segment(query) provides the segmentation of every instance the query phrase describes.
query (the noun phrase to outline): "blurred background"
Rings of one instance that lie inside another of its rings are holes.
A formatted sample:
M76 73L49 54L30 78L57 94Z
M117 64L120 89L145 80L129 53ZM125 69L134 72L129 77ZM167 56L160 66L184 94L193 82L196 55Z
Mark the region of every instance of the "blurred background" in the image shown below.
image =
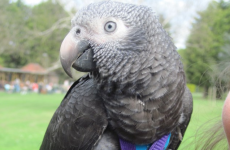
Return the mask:
M74 75L74 79L70 79L64 72L61 67L59 60L59 50L61 43L65 36L71 28L70 20L78 10L90 3L100 1L98 0L85 1L83 0L1 0L0 3L0 140L0 150L30 150L39 149L43 137L48 124L54 112L72 83L84 73L73 71ZM118 0L118 1L151 7L157 15L164 28L169 33L178 49L182 59L187 79L187 85L193 94L194 102L194 112L188 129L181 145L179 149L195 149L199 134L201 133L221 119L221 112L224 100L227 92L230 88L230 1L228 0L162 0ZM215 148L222 149L227 146L224 141Z

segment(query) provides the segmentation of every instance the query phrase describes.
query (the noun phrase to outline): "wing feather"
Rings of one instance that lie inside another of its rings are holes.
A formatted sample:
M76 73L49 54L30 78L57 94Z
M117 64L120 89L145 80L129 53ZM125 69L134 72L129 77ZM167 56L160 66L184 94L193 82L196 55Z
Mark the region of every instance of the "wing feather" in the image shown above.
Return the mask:
M67 93L60 105L54 114L51 120L44 137L40 150L77 150L81 149L88 150L92 149L97 142L107 126L108 122L107 121L105 110L100 98L98 97L97 92L94 81L87 76L82 78L75 82Z

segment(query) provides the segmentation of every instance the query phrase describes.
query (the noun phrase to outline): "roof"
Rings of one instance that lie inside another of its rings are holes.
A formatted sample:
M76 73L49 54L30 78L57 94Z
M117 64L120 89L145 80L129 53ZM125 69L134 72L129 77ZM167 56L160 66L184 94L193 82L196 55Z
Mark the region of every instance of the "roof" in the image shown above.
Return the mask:
M20 69L16 68L9 68L1 67L0 65L0 71L3 72L8 72L23 73L38 74L47 74L47 71L42 67L38 64L32 63L29 64L25 66Z
M44 73L47 71L45 69L38 64L34 63L29 63L31 64L28 64L25 66L21 68L21 70L35 73Z

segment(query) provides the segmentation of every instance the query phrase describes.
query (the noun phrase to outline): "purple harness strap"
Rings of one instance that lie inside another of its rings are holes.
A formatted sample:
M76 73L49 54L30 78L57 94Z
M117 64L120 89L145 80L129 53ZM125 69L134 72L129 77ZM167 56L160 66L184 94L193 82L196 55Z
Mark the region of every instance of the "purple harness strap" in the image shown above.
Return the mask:
M170 138L170 134L166 135L165 135L160 139L158 140L153 143L149 150L164 150L165 146L167 147L168 145L168 141L169 143L168 138Z
M136 146L133 144L124 140L119 138L121 149L122 150L136 150Z
M171 135L172 134L167 134L169 135L165 135L160 139L154 142L153 144L140 146L141 145L135 145L122 139L119 139L121 148L121 150L148 150L146 149L151 150L162 150L166 149L169 143L169 142ZM151 145L151 147L149 146Z

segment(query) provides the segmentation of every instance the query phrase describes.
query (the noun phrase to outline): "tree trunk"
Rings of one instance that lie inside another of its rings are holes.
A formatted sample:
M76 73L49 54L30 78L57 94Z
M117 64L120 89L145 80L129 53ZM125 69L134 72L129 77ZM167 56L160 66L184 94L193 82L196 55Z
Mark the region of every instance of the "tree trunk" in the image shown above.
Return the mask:
M216 99L222 99L223 89L221 88L222 87L217 85L216 88Z
M205 86L204 89L203 94L203 98L207 98L208 94L208 91L209 87Z

